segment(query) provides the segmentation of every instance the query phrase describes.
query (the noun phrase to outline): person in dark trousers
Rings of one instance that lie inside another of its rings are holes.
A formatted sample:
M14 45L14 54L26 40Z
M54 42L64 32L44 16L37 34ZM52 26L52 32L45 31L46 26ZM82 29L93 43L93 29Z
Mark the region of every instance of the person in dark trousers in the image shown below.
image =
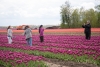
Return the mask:
M44 30L43 25L40 25L39 30L40 38L40 42L44 42Z
M91 36L91 27L89 19L86 24L84 23L85 24L81 26L86 29L84 31L86 39L89 40L90 40Z
M26 36L26 40L28 45L32 46L32 32L30 28L28 27L30 26L27 26L25 27L24 36Z

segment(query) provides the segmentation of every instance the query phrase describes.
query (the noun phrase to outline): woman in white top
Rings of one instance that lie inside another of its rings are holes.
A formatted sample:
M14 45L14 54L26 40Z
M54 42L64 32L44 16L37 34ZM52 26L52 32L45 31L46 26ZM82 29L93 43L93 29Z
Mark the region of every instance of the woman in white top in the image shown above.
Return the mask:
M8 44L12 44L12 37L13 37L12 33L13 33L10 25L9 27L8 25L7 32Z

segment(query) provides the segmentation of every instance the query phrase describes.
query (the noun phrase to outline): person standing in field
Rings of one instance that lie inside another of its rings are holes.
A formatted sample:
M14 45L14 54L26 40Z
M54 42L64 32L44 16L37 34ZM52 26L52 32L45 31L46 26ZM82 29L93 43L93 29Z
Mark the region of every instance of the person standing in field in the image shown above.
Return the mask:
M81 26L86 29L84 31L86 39L89 40L90 40L91 36L91 27L89 19L86 24L84 23L85 24Z
M30 28L28 27L30 26L25 26L24 36L26 37L27 44L31 46L32 46L32 32Z
M9 26L8 25L7 32L8 44L12 44L12 42L13 32L11 28L13 27Z
M43 25L40 25L39 30L40 38L40 42L44 42L44 30Z

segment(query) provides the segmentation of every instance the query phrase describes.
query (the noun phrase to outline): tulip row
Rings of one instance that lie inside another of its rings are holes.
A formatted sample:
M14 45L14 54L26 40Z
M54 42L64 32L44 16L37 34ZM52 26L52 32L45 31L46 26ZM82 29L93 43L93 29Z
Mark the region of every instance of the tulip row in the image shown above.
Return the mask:
M9 67L9 66L10 65L10 66L14 66L15 67L17 65L25 63L23 64L28 65L28 62L33 61L33 62L36 61L37 62L38 60L38 62L42 60L44 60L46 59L41 56L36 56L25 54L26 53L16 52L6 51L0 50L0 60L5 63L8 64L9 62L9 64L8 66L6 65L3 66L5 66ZM0 64L1 64L1 63L0 62Z
M47 47L45 48L41 46L37 46L29 47L21 45L13 45L3 44L5 45L0 45L0 47L5 47L9 48L7 47L12 48L26 50L37 50L45 52L49 51L47 52L52 52L57 54L61 53L64 54L75 55L80 56L85 55L92 56L96 59L100 59L98 58L100 55L100 53L95 52L91 51L86 51L78 50L68 49L68 50L61 48L55 48ZM95 55L95 56L94 57L94 55Z

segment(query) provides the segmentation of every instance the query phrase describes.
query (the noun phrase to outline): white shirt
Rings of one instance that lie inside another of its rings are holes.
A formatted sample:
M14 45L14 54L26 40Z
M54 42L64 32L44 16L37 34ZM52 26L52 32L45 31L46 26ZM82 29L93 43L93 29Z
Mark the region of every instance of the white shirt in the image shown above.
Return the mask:
M7 34L8 37L12 37L12 33L13 33L11 29L8 29Z

